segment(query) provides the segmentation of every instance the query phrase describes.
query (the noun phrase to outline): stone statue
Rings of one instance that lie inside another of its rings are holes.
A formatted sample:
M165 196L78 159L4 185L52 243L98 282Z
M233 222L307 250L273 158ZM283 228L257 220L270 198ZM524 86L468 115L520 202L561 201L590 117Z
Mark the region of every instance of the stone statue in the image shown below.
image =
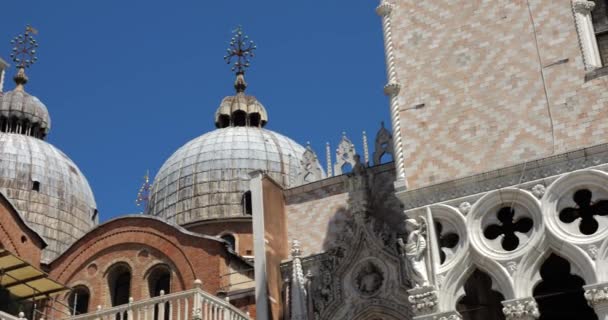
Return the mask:
M409 261L411 265L410 277L416 287L428 286L428 276L426 262L425 260L427 248L426 229L426 223L423 221L419 222L414 219L405 219L406 231L408 232L407 243L404 243L402 237L397 240L399 246L401 255L406 257Z

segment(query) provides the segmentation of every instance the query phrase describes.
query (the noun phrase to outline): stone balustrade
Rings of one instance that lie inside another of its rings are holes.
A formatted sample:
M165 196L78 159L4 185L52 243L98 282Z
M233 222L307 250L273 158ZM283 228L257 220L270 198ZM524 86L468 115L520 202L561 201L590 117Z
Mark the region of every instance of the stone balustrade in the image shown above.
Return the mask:
M249 316L229 303L204 291L199 288L165 295L161 292L160 296L140 301L135 301L131 298L129 303L119 306L103 309L100 305L96 311L85 314L63 318L66 320L192 320L249 320ZM9 318L6 320L15 320L18 318Z

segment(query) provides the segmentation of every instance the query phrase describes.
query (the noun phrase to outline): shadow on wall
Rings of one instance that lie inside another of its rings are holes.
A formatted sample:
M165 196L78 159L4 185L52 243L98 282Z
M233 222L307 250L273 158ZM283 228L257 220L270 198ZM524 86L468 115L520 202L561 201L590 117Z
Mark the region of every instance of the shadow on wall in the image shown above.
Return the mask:
M368 186L368 203L367 214L379 221L383 222L390 227L393 232L400 234L405 230L404 221L405 217L403 213L402 205L396 196L394 188L395 174L394 170L388 170L373 172L373 168L367 168ZM323 252L327 251L335 246L335 242L342 233L347 232L348 222L353 219L353 213L345 206L340 206L331 217L327 225L323 245ZM353 197L361 197L360 193L348 190L348 198L352 200ZM348 175L348 179L356 179L352 173ZM345 181L345 189L347 189L348 181ZM362 200L360 199L353 199L356 201Z

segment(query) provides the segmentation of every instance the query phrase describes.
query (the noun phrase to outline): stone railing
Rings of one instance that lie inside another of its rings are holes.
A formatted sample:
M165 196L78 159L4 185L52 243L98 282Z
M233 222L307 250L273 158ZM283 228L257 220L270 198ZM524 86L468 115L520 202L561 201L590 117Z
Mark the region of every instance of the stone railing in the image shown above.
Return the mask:
M22 311L18 316L14 316L1 311L0 312L0 320L25 320L24 314Z
M99 307L97 311L75 316L64 318L67 320L249 320L249 316L228 302L209 294L199 288L171 294L164 295L162 291L160 296L140 301L135 301L131 298L130 303L106 309ZM11 318L6 320L16 320Z

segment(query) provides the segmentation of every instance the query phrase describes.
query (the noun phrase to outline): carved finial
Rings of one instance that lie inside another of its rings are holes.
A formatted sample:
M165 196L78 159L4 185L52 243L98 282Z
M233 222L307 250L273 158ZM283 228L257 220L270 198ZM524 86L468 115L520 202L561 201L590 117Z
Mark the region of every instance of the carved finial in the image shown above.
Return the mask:
M328 141L326 144L326 157L327 171L327 175L328 177L332 177L333 176L332 167L332 161L330 144Z
M236 75L235 88L238 94L245 91L247 87L244 77L245 71L250 65L250 59L255 56L254 52L257 48L253 41L249 40L248 36L244 34L241 26L238 26L233 32L233 36L231 39L229 48L227 50L227 54L223 59L229 64L234 63L231 69Z
M301 249L300 242L297 240L293 240L292 243L291 253L292 257L300 257L301 253Z
M37 41L32 37L38 33L37 30L28 25L27 25L23 34L20 34L11 40L13 47L12 52L10 56L13 62L15 63L18 70L17 74L13 78L17 86L15 90L23 90L23 86L27 83L29 79L25 73L25 69L30 67L37 61L36 52L38 45Z
M369 163L369 155L368 142L367 138L366 131L363 131L363 142L364 160L364 164L366 167Z
M149 203L152 185L150 184L149 175L149 171L146 171L146 173L144 177L143 176L144 181L138 192L136 201L136 205L139 207L143 207L143 212L146 212Z

